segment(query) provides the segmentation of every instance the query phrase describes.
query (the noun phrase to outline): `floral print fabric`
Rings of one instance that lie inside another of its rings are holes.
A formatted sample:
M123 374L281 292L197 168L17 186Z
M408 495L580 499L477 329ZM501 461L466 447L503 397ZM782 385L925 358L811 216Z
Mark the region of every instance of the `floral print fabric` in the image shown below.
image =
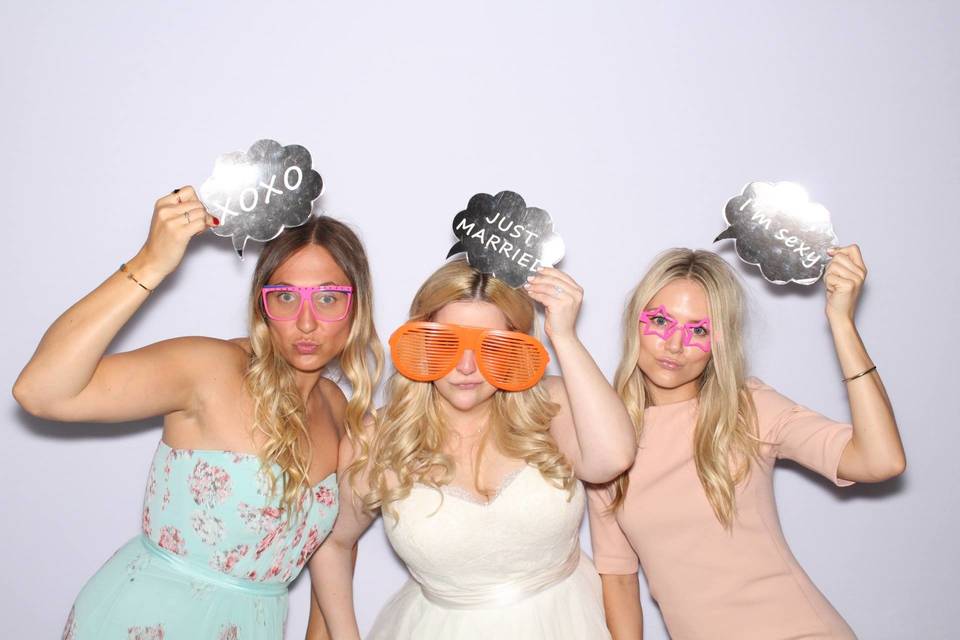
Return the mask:
M269 495L269 484L260 477L264 472L257 456L229 452L174 449L161 442L149 474L142 517L144 534L162 548L192 562L201 563L222 573L255 581L288 583L298 575L313 552L332 527L338 505L335 476L331 476L315 486L303 500L303 517L288 518L279 505L279 497Z
M70 612L62 637L66 640L102 639L107 640L169 640L182 637L222 640L280 640L286 611L286 585L297 577L332 528L339 505L335 473L322 480L302 498L300 514L289 517L280 506L280 495L270 495L269 480L257 456L232 452L176 449L160 442L148 474L141 521L142 536L130 541L87 583Z

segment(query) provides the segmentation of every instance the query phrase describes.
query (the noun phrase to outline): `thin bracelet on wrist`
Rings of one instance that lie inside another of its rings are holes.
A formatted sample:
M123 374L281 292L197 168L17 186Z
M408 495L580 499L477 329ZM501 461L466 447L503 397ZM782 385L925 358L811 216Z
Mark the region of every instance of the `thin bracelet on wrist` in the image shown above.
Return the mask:
M848 382L866 375L876 370L877 369L876 365L875 365L859 373L849 377L842 379L843 384Z
M146 286L136 278L132 272L127 268L126 263L121 263L120 272L126 274L126 278L132 281L141 287L141 288L149 293L153 291L153 289Z

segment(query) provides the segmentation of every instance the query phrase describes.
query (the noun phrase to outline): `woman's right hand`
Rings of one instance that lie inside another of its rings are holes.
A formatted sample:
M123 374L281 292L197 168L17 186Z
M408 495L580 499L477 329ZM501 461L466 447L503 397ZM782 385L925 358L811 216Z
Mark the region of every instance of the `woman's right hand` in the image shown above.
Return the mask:
M185 186L157 200L155 206L148 237L143 247L134 259L130 261L131 270L151 288L177 268L183 257L187 246L191 239L208 228L218 226L221 221L208 212L191 186Z

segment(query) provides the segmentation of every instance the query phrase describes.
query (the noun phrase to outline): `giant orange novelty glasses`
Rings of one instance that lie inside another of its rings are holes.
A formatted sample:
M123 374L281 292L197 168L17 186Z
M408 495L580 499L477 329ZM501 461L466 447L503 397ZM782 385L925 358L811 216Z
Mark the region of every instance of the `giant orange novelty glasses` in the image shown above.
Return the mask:
M472 350L482 375L492 386L509 391L520 391L530 388L542 378L550 357L541 343L529 335L519 332L468 327L458 325L419 321L404 324L393 333L389 341L392 359L399 373L415 381L425 382L439 380L455 367L465 350Z

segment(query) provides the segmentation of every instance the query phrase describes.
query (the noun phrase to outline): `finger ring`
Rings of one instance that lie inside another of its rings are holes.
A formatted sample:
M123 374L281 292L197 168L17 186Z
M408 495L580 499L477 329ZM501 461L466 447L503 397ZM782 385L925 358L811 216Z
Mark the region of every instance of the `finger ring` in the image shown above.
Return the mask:
M185 216L186 222L188 225L191 221L190 216L190 212L188 211L186 212L184 212L183 215Z
M562 294L564 290L563 289L561 286L555 286L555 291L557 295Z

